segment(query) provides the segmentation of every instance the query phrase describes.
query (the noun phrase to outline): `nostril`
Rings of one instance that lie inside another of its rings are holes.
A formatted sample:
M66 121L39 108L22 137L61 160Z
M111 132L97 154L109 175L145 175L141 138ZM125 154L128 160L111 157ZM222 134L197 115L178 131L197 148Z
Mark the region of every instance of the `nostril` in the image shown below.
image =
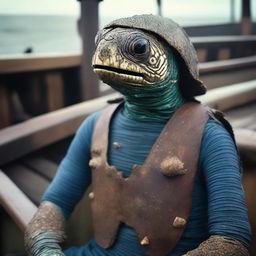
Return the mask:
M106 48L103 48L100 52L101 57L107 58L111 57L111 51L108 47L104 47Z

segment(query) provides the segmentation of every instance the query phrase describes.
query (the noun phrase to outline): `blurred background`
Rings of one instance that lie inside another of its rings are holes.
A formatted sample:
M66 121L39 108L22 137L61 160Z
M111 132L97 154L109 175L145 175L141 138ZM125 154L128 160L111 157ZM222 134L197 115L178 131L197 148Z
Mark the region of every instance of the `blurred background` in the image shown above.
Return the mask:
M43 53L47 52L64 53L74 53L81 52L81 41L78 34L77 23L80 16L80 3L75 0L46 0L42 1L28 0L1 0L0 7L0 55L23 53L27 48L32 48L34 53ZM183 26L194 26L237 23L241 22L242 8L242 0L195 0L191 1L187 0L181 0L177 1L171 0L162 0L162 15L173 19ZM99 6L99 22L101 27L116 18L145 13L158 14L157 0L128 0L103 0ZM251 16L253 21L256 21L256 0L251 0Z
M253 237L250 249L250 256L256 256L256 114L256 0L105 0L0 0L0 255L6 256L10 253L24 253L23 231L40 203L41 196L52 180L60 162L64 156L75 133L81 123L88 115L105 107L108 101L120 97L110 87L100 82L92 70L91 61L95 47L94 40L97 30L114 19L143 13L160 15L171 18L184 27L196 49L199 61L200 78L208 88L207 94L196 98L204 104L222 111L233 126L243 169L243 182ZM80 246L93 236L88 197L89 190L75 210L67 224L68 241L64 244L65 248L72 245Z

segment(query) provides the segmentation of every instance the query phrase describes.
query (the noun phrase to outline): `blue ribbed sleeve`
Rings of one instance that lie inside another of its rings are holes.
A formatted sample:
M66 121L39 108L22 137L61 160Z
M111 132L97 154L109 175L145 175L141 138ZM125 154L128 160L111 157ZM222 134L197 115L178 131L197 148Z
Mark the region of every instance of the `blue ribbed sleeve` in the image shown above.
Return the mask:
M90 150L92 133L94 126L95 120L98 116L99 113L95 113L86 119L78 130L73 140L65 157L62 161L59 167L55 177L45 193L42 198L42 201L50 201L54 203L59 206L62 211L65 218L68 218L71 213L76 205L83 195L86 189L91 182L91 171L88 165L90 158Z
M201 150L201 167L205 178L206 188L208 196L208 221L209 233L212 235L217 234L232 237L239 240L247 247L250 239L250 230L242 185L241 180L240 164L238 159L235 145L228 132L220 125L211 120L206 127Z

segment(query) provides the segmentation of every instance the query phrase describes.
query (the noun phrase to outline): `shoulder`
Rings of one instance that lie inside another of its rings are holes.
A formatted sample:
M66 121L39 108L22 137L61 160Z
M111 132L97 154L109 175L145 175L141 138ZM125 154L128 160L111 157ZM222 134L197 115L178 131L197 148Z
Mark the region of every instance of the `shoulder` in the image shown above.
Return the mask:
M95 112L91 114L86 118L85 119L80 126L76 133L77 135L81 135L82 136L87 134L91 134L94 128L95 124L99 117L102 111L102 110Z
M200 161L203 165L210 161L216 163L222 160L225 161L231 157L235 163L239 163L238 158L237 150L235 142L230 134L222 124L210 119L207 123L205 127L201 143L200 156Z
M231 135L227 129L220 123L214 120L210 119L209 119L205 126L202 140L202 144L214 142L216 143L219 142L219 143L228 142L234 144L234 141Z

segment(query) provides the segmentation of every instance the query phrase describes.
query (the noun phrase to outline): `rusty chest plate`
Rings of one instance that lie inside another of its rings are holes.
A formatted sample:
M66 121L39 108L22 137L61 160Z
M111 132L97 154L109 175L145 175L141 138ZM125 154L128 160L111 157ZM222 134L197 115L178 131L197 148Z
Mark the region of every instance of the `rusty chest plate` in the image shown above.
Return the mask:
M192 202L192 194L194 179L196 173L201 141L204 127L208 119L207 109L198 103L191 102L185 104L177 110L172 118L166 125L151 150L147 158L142 166L134 166L132 173L128 178L124 178L121 173L113 166L109 165L107 159L108 137L111 118L116 109L116 106L111 106L104 111L97 121L93 136L91 168L93 180L92 207L96 242L104 248L109 248L115 241L120 223L124 223L129 226L135 229L143 247L147 255L154 256L164 256L173 250L180 238L186 226L191 208Z

